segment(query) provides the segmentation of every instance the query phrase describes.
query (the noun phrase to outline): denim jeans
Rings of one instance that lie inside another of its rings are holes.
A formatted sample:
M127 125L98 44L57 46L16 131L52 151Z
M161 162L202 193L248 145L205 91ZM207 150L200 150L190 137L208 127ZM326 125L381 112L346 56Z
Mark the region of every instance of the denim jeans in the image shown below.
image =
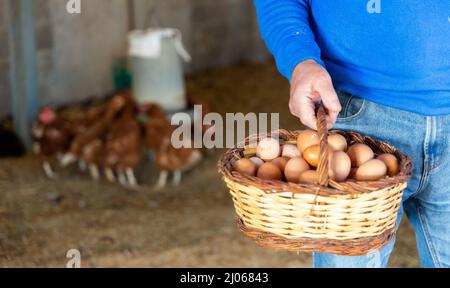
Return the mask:
M404 153L411 157L414 165L413 174L404 193L397 224L405 213L415 232L421 267L450 267L450 115L440 116L424 116L376 104L344 92L338 92L343 109L334 127L336 129L355 131L391 144ZM313 266L318 268L323 267L357 267L366 268L386 267L395 242L395 237L391 242L376 252L362 256L340 256L331 254L319 253L313 253Z

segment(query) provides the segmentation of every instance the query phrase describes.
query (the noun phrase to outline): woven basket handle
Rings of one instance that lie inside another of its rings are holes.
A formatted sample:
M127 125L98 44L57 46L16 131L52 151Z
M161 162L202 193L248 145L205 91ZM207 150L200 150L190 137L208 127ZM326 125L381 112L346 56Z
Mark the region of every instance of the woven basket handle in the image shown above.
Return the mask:
M327 186L329 181L329 175L328 169L329 165L328 161L329 155L328 143L327 138L328 138L327 119L327 115L324 105L320 104L317 109L317 128L320 144L320 156L318 165L317 170L319 174L319 184L322 186Z

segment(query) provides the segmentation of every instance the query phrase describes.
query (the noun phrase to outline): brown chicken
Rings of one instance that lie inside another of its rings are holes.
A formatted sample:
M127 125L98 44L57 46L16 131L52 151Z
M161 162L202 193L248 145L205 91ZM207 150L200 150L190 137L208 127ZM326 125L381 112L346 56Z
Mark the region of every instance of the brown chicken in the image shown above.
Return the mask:
M113 123L111 128L106 137L104 166L105 164L105 173L111 182L114 178L112 170L116 171L120 184L125 187L134 188L138 186L134 171L141 159L141 128L136 118L136 105L131 94L126 94L126 104L124 110Z
M55 156L59 157L68 150L71 139L71 135L67 130L64 122L59 118L54 110L50 108L43 108L39 114L39 120L33 124L32 130L33 144L33 152L40 157L44 171L47 177L54 178L56 175L50 163L52 157Z
M88 167L91 177L95 180L99 180L100 178L99 166L103 165L104 151L104 143L102 139L95 139L95 140L84 146L82 152L81 159L82 163Z
M86 132L88 128L100 119L105 113L107 104L101 104L88 107L79 107L77 106L61 111L61 117L64 121L67 130L73 138ZM97 180L98 168L92 164L97 162L99 156L98 147L99 142L94 140L89 146L87 149L83 148L83 154L87 153L86 155L82 155L82 159L78 159L79 167L81 171L85 171L88 167L87 161L90 164L89 169L93 178Z
M66 166L78 160L82 160L83 156L83 150L90 145L98 146L98 140L103 140L107 133L109 125L115 118L125 105L126 103L125 97L122 95L116 95L107 105L106 110L102 118L93 123L83 131L75 136L70 146L69 152L65 154L62 160L63 166ZM90 171L94 174L91 175L94 179L96 176L94 171L99 169L91 167ZM98 165L94 163L90 163L93 165Z
M158 189L165 187L169 171L170 172L174 172L173 180L173 184L178 186L181 181L182 172L188 170L201 161L202 157L201 153L199 151L192 148L175 148L171 143L171 137L174 129L159 106L155 105L150 105L142 109L146 111L149 118L146 128L145 142L147 147L153 151L155 155L155 163L160 170L161 171L157 185ZM190 139L186 141L192 141Z
M77 110L73 111L69 110L61 112L61 118L63 119L67 129L74 137L83 133L94 123L98 120L105 114L106 108L106 104L104 105L99 105L86 108L83 107Z

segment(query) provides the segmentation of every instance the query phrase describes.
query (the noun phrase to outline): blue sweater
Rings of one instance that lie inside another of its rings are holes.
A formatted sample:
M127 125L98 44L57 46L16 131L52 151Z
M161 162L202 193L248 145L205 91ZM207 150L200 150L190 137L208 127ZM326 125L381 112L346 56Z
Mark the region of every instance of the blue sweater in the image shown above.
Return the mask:
M333 79L335 87L380 104L425 115L437 115L450 114L450 0L285 0L254 0L263 37L269 49L276 59L277 67L284 76L289 80L296 65L306 59L313 59L325 67Z

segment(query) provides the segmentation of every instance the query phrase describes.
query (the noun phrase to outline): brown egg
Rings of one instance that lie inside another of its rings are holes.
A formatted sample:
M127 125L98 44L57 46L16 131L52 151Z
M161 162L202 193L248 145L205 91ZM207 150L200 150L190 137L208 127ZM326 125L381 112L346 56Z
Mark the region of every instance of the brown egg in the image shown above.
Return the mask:
M305 130L298 135L297 142L297 146L301 153L303 153L307 148L315 145L319 145L319 137L316 131L312 130Z
M332 134L328 136L328 144L331 149L335 151L346 151L347 149L347 141L345 137L339 134Z
M257 168L255 164L250 160L245 158L239 160L234 163L233 168L238 172L245 175L251 176L255 176L256 174Z
M313 170L308 170L300 174L299 179L299 183L310 184L319 184L319 175L317 171Z
M266 180L282 180L282 174L279 168L274 164L270 162L267 162L262 165L261 165L257 173L257 177Z
M386 176L387 171L387 167L384 163L383 161L377 159L373 159L368 161L359 167L357 169L355 173L355 179L361 181L375 181L380 179Z
M356 177L356 172L358 168L354 167L352 167L350 171L350 173L348 177L348 178L355 179Z
M278 140L271 138L265 138L259 142L256 153L259 158L266 161L270 161L278 157L280 157L279 156L281 152L281 148Z
M392 154L390 154L386 153L379 156L376 158L384 162L387 167L389 176L394 176L398 174L399 172L399 163L397 158Z
M282 156L285 157L292 158L299 157L301 156L301 152L299 151L298 147L292 144L286 144L282 146Z
M255 164L258 169L263 163L264 165L264 161L261 159L257 157L252 157L251 156L250 161L254 162L252 163Z
M294 157L296 158L291 158L287 163L285 167L284 172L285 177L288 182L298 183L299 177L301 173L310 169L309 165L306 162L303 158L299 157Z
M370 147L364 144L360 143L353 145L349 147L347 153L351 160L352 167L358 167L370 160L374 158L374 153Z
M329 159L329 175L330 179L331 179L338 182L342 182L346 180L350 173L351 167L351 162L350 158L345 152L341 151L335 151L330 154Z
M285 167L287 163L289 160L289 158L285 157L278 157L271 161L271 163L272 163L278 166L279 169L283 172L285 169Z
M303 157L306 161L309 164L314 167L317 167L319 161L320 153L320 147L319 145L315 145L306 149L303 153Z

